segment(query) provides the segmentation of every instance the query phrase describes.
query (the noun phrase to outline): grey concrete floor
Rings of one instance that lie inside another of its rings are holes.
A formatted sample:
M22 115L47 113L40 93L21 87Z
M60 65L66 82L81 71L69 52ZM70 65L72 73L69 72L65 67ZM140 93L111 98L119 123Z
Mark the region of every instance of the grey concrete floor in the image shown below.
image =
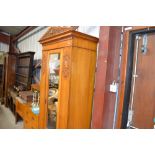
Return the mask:
M3 105L0 104L0 129L22 129L23 127L23 121L21 121L16 124L15 122L15 118L11 111Z

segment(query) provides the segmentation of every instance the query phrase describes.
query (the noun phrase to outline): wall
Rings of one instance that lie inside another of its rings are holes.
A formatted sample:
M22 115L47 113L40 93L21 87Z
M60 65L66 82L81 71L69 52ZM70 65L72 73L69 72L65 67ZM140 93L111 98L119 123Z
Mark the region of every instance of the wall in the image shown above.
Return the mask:
M0 51L0 64L3 64L3 56L4 52Z
M40 43L38 42L41 37L47 32L48 28L49 27L37 27L37 28L33 30L19 39L17 45L17 46L23 54L23 52L31 51L34 51L35 53L34 59L41 59L42 57L42 47Z
M4 43L0 42L0 51L7 52L9 52L9 45Z
M78 29L78 31L84 33L97 37L99 37L99 34L100 26L79 26Z
M45 27L38 27L24 36L18 40L18 44L17 45L21 52L34 51L35 53L36 51L34 59L35 58L36 59L41 59L42 57L42 47L40 43L38 42L41 37L47 32L48 28L48 27L43 26ZM92 35L93 36L99 37L99 26L79 26L78 31L88 34Z

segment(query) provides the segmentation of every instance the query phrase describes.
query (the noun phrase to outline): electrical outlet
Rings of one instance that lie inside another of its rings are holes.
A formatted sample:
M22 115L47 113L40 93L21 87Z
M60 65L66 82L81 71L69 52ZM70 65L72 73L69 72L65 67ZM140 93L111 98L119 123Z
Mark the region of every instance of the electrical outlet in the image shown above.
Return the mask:
M110 92L116 93L117 91L118 84L114 82L111 84L110 85Z

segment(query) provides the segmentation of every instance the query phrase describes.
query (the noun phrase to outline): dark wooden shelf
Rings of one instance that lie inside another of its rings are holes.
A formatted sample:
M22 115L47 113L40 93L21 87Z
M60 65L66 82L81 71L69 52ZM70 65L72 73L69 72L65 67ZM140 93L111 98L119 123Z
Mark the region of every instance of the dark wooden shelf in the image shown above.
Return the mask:
M27 86L27 83L26 83L16 80L16 82L25 86Z
M18 57L21 59L29 58L31 56L27 55L23 56L23 55Z
M18 85L22 85L25 86L25 89L28 90L31 88L32 78L33 61L34 56L34 52L26 52L18 54L17 58L16 73L16 82Z
M29 68L29 66L19 65L17 65L17 68Z
M28 75L24 75L19 73L16 73L17 76L22 76L20 77L28 78Z

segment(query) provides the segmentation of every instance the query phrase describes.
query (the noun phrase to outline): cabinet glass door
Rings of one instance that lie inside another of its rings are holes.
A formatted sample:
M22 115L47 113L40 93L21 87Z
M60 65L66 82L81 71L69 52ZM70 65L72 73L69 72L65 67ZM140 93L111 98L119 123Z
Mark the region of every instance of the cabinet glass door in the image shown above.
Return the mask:
M54 53L56 54L50 54L49 61L49 77L48 77L49 82L48 101L48 113L47 128L54 129L56 128L57 113L58 101L59 84L59 78L60 62L60 54L58 53Z

